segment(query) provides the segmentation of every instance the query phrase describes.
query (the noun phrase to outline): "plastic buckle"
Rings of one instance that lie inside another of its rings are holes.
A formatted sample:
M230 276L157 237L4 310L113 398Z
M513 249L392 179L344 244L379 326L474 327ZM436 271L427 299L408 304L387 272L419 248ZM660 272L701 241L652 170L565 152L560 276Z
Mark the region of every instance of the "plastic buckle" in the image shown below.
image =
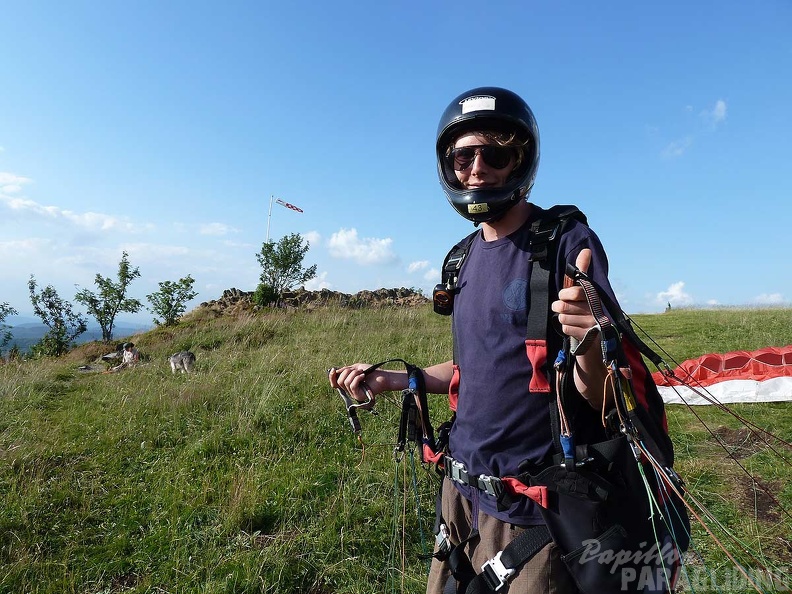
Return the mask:
M445 559L451 551L452 546L449 538L450 534L446 524L441 524L438 532L435 536L435 541L438 554L442 556L441 560Z
M480 489L489 495L495 497L499 497L503 490L501 481L496 477L485 475L480 475L478 479Z
M489 587L494 591L498 591L506 585L511 577L515 574L516 570L507 568L503 564L501 560L502 551L499 551L494 558L489 560L482 565L482 574Z
M468 484L469 475L463 463L459 462L453 458L447 457L445 461L451 463L446 465L446 472L450 479L463 484Z

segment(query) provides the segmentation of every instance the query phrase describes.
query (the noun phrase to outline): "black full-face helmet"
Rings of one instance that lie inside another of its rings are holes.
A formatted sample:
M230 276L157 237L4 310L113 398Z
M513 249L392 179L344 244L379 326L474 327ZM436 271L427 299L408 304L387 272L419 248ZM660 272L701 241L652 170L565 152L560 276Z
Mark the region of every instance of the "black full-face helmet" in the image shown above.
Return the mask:
M448 200L455 209L465 218L476 223L495 221L521 200L526 199L534 183L539 159L539 139L538 128L532 111L522 98L508 90L496 87L479 87L459 95L446 108L438 125L436 148L439 179ZM525 142L525 155L520 165L515 169L502 187L494 188L464 189L455 175L452 162L447 158L447 149L454 140L469 131L485 131L515 133L518 139Z

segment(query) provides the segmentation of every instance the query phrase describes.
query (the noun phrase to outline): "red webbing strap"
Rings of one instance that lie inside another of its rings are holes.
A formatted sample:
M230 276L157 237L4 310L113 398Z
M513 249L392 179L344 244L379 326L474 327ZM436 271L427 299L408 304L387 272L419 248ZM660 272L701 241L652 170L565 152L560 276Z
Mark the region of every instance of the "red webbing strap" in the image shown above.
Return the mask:
M434 464L438 464L443 459L444 455L444 451L435 452L430 448L428 444L424 443L422 446L422 458L423 462Z
M550 249L550 241L555 239L556 220L549 228L545 219L538 219L532 226L533 237L531 247L532 251L530 273L530 279L527 298L526 343L527 355L532 367L532 375L529 386L530 393L551 393L549 376L551 371L547 365L547 345L548 325L550 317L550 300L555 291L550 285L553 280L549 268L555 264L550 261L554 256L555 250Z
M551 393L551 388L546 373L544 372L547 359L547 344L545 339L526 339L525 341L527 356L531 364L533 371L529 385L529 391L532 393Z
M452 377L450 381L448 399L449 397L449 406L452 411L456 413L458 401L460 378L460 371L458 365L454 363Z
M544 508L548 508L548 490L546 486L528 486L523 483L514 477L505 477L500 480L511 494L519 495L523 495L531 499Z

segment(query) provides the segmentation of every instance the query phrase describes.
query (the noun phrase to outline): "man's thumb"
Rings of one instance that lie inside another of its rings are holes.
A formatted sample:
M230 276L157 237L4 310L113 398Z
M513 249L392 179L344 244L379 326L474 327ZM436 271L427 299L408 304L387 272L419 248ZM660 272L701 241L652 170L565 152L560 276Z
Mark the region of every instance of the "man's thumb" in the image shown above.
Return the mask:
M576 259L575 265L582 273L587 273L591 262L591 250L585 247L579 254Z
M575 262L575 266L583 273L587 273L589 267L591 262L591 250L585 247L578 255ZM574 284L573 278L565 274L564 281L564 288L572 287Z

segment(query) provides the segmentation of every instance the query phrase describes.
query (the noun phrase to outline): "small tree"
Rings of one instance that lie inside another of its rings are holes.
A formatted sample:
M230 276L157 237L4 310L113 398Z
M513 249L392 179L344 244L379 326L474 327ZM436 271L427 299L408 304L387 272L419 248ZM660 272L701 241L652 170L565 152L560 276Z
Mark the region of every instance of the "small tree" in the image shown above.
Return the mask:
M2 349L10 342L13 337L9 327L5 323L5 319L10 315L17 315L17 311L7 303L0 303L0 354L2 354Z
M22 354L18 345L16 343L8 350L8 361L18 361L22 359Z
M176 282L168 281L159 282L160 290L146 296L151 306L148 310L163 320L159 321L156 317L153 322L158 325L173 326L177 324L179 319L186 310L186 303L198 295L193 290L194 279L189 275Z
M262 267L260 281L264 288L259 287L256 292L269 293L279 299L283 291L288 290L298 284L303 284L315 277L317 266L313 265L306 269L302 266L305 255L311 245L298 234L290 234L282 238L276 243L269 241L262 244L261 250L256 256L259 263Z
M73 345L76 338L87 330L87 320L73 310L70 303L61 299L56 291L51 285L37 292L37 284L32 274L28 283L31 301L35 313L49 329L43 338L31 348L31 353L35 356L59 356L67 352Z
M97 295L86 288L76 294L75 300L87 307L87 313L95 318L102 331L102 339L105 343L112 341L114 324L117 314L121 312L136 313L144 306L139 300L126 297L127 291L132 281L140 276L138 268L131 268L128 259L128 254L124 250L118 269L116 282L97 273L95 279L95 284L99 290Z

